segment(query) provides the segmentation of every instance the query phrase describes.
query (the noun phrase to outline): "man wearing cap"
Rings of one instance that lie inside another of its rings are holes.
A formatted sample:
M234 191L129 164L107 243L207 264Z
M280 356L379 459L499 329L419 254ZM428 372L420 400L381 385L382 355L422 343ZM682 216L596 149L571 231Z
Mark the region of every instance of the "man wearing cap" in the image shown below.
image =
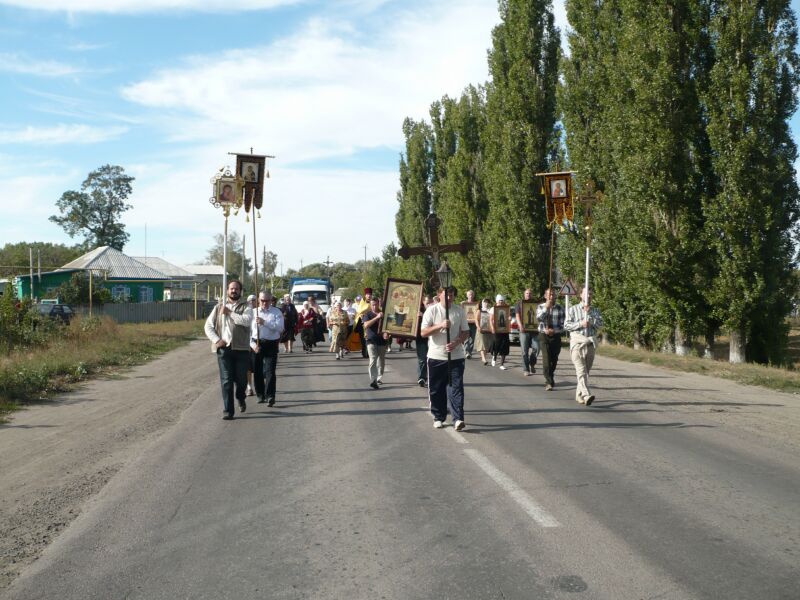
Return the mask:
M356 308L355 327L360 339L362 358L368 358L368 354L366 344L363 317L370 309L370 304L372 297L372 288L365 288L363 297Z
M251 342L256 348L256 357L254 373L255 383L255 390L258 397L258 403L268 403L268 407L275 405L276 387L276 371L279 347L279 341L284 328L284 317L281 311L272 305L272 294L267 291L261 291L259 295L259 306L254 313L254 317L251 328Z
M212 349L217 355L222 390L223 408L223 419L230 420L234 418L234 391L239 404L240 412L246 412L246 388L250 349L249 345L252 310L241 298L242 284L237 279L228 282L226 303L215 305L205 324L205 333L212 342Z
M434 420L434 428L441 429L444 425L448 411L448 404L455 428L458 432L465 427L464 414L464 395L463 378L465 362L465 353L462 345L469 335L469 329L464 312L460 305L452 305L455 289L451 289L440 288L438 294L440 302L433 304L426 309L421 324L421 335L428 339L427 367L428 371L428 392L431 412ZM449 319L445 319L445 296L449 305ZM449 329L450 343L447 342L447 333ZM450 358L448 367L448 352Z
M582 302L570 308L567 314L564 327L570 334L570 354L576 370L577 383L576 394L576 402L590 406L596 397L590 392L588 379L595 355L597 330L603 326L603 320L599 310L591 305L592 294L587 288L583 288L581 296Z

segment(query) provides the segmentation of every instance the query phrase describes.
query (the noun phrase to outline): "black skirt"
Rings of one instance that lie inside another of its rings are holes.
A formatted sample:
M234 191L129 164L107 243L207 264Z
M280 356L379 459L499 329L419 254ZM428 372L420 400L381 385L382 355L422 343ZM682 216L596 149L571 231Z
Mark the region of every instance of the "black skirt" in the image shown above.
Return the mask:
M494 355L507 356L510 351L509 333L496 333L494 336L491 352Z

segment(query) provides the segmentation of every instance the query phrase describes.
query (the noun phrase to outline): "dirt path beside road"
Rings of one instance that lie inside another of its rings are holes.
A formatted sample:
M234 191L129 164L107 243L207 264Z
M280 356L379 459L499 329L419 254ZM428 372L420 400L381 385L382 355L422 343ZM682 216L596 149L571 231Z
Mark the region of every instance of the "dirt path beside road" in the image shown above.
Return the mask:
M218 385L218 376L205 340L198 340L146 364L109 378L89 382L77 391L37 404L14 414L8 424L0 425L0 570L0 590L8 586L24 567L34 561L44 549L80 512L85 501L97 493L116 472L165 429L177 421L185 409L210 385ZM204 351L209 352L209 361L196 359Z

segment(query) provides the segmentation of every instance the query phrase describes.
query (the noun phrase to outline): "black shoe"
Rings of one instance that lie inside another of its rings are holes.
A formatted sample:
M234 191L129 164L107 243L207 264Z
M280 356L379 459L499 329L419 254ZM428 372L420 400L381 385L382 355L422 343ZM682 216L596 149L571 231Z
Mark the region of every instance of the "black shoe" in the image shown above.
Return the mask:
M259 400L258 398L257 403L261 404L266 402L266 399L262 398L264 397L259 397Z
M593 395L589 395L584 398L585 400L585 404L586 406L590 406L593 402L595 400L595 396Z
M275 405L275 399L273 398L269 398L268 401L268 406L271 407Z
M374 389L379 389L379 386L376 381L372 381L370 384L370 387Z
M222 419L225 420L231 420L233 419L233 415L232 414L227 412L223 412L223 416Z
M247 412L246 411L246 407L247 409L246 403L244 400L240 400L238 404L239 404L239 409L241 413Z
M426 383L424 379L420 378L419 380L418 378L418 385L421 387L425 387Z

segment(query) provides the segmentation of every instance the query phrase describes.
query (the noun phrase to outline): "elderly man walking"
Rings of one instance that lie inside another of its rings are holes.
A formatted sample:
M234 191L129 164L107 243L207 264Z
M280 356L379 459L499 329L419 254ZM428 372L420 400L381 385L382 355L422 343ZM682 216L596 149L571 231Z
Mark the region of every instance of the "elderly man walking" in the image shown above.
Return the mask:
M233 280L228 283L226 303L215 305L205 324L205 333L212 343L212 351L216 352L220 375L223 405L223 419L230 420L234 418L234 389L241 413L246 411L246 395L247 373L250 362L250 328L253 316L253 311L246 302L241 299L242 285L238 280Z
M272 296L270 292L263 291L259 293L258 306L254 314L251 330L251 341L256 347L256 353L254 377L255 381L255 390L258 397L258 403L267 403L270 407L275 404L276 390L276 372L279 348L279 343L284 327L284 317L282 312L272 305Z
M532 288L525 288L523 295L523 299L516 304L515 310L516 314L515 318L518 328L524 375L529 376L535 373L535 367L539 351L539 340L537 334L526 330L525 314L523 316L523 302L533 302Z
M589 375L593 362L597 343L596 338L597 330L603 326L603 320L599 310L591 305L591 292L585 287L581 295L582 303L570 307L565 322L564 328L570 332L570 354L576 370L577 383L576 394L576 401L587 406L591 405L595 398L589 388Z

